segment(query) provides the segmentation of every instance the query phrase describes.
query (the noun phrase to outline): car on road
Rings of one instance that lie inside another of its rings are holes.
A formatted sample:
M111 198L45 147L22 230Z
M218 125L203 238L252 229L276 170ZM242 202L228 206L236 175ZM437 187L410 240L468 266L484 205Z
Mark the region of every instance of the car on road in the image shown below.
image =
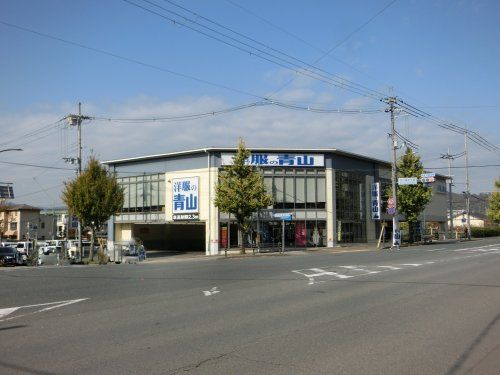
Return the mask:
M22 256L23 255L19 253L16 248L12 247L0 247L0 265L11 265L13 266L20 265L24 264Z

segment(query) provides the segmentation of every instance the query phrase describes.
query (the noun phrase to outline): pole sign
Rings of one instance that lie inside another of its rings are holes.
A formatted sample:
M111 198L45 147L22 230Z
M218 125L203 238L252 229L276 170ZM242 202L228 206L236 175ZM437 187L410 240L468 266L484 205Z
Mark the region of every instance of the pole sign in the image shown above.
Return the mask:
M380 214L381 210L380 203L380 183L376 182L378 183L372 183L371 186L371 205L372 219L375 220L380 220Z
M398 178L398 185L416 185L418 181L417 177L411 177L407 178Z
M0 183L0 198L5 199L14 199L14 193L12 184L8 184Z
M398 230L394 230L393 233L393 246L395 247L399 247L401 244L401 232Z
M197 218L197 215L192 214L199 214L199 181L198 177L187 177L183 178L174 178L172 181L172 187L173 193L172 195L173 219L181 220L188 217L192 220Z
M421 177L420 181L423 183L430 183L435 182L435 177Z
M433 172L429 173L422 173L420 177L423 178L435 177L435 173Z
M292 213L274 213L274 218L277 218L284 221L291 221L293 217Z

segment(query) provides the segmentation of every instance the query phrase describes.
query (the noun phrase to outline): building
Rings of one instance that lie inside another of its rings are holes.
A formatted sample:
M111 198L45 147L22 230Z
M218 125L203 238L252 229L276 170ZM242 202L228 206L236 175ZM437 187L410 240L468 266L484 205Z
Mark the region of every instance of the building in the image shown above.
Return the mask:
M53 238L60 239L73 239L77 237L77 231L78 223L76 218L68 214L68 209L65 207L58 207L56 208L42 210L40 214L41 214L42 218L44 217L48 218L44 220L53 222L54 229L51 231L50 235L53 235Z
M24 204L19 204L15 205L5 205L0 213L0 238L13 241L24 241L36 239L39 240L45 240L58 238L58 231L57 233L58 223L57 221L58 215L54 210L42 210L39 208Z
M249 163L257 167L262 175L268 191L274 198L274 205L254 215L252 231L244 241L249 244L253 243L256 231L260 233L262 246L279 246L284 239L286 247L334 246L343 243L376 241L381 231L381 222L385 221L390 229L392 225L391 217L385 213L385 204L379 199L372 200L372 190L384 191L390 185L391 165L387 162L335 149L253 149ZM209 148L116 160L104 162L116 175L125 192L125 202L121 213L108 222L108 243L123 243L140 238L149 249L197 250L203 251L208 255L215 255L227 247L236 247L238 243L236 221L228 215L220 212L213 204L219 171L231 162L236 148ZM426 221L437 223L443 233L446 229L446 177L437 175L433 184L433 198L425 211ZM284 217L292 219L283 222Z
M484 214L470 212L470 226L473 227L482 227L482 228L490 226L493 224L489 218ZM453 225L455 229L464 229L467 223L467 216L466 212L458 210L454 210L453 215Z

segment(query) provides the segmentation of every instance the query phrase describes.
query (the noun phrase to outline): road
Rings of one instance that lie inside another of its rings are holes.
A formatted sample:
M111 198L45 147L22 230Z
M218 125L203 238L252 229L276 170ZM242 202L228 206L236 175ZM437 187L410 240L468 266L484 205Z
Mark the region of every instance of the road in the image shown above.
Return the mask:
M335 254L327 252L299 253L292 255L220 259L202 258L168 262L95 266L0 268L0 373L8 374L304 374L500 374L500 238L405 248L395 253L387 250Z

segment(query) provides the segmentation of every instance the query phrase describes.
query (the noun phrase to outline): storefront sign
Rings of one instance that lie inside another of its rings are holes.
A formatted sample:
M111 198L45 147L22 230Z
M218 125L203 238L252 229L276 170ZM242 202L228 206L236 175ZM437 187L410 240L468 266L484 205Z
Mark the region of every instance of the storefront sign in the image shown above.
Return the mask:
M250 157L246 160L246 164L255 166L268 167L324 167L324 155L318 154L278 154L256 153L252 153ZM233 158L235 154L227 153L221 153L221 165L233 165Z
M375 220L380 220L380 214L381 210L380 203L380 183L372 183L371 186L371 205L372 219Z
M194 221L199 220L199 215L197 214L173 214L173 220L176 221Z
M198 177L188 177L184 178L174 178L172 181L172 200L173 214L190 214L199 213L199 208L198 181Z

